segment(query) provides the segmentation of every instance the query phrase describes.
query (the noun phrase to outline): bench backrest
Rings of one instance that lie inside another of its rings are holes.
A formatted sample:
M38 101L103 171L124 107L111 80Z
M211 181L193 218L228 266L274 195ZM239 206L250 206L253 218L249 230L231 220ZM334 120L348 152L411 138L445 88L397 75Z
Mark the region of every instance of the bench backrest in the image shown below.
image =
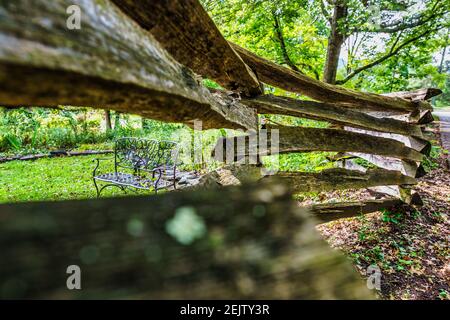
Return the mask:
M115 166L117 172L117 167L130 168L130 169L139 170L150 171L155 168L161 166L173 166L176 164L178 155L178 147L177 143L170 141L159 141L150 139L136 138L118 138L115 143Z

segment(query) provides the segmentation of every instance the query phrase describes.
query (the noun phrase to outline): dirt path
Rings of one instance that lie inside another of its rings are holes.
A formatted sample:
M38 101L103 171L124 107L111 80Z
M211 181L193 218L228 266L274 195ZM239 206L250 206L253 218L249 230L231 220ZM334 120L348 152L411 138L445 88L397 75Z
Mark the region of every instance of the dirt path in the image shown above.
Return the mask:
M450 111L437 111L439 112L434 112L433 114L439 117L441 138L442 144L442 145L445 149L450 150Z
M440 154L439 158L433 160L435 167L423 177L419 179L418 185L414 188L422 198L424 205L420 207L405 205L355 218L337 220L326 224L318 225L318 229L332 247L342 250L353 261L356 268L364 278L369 276L369 266L379 266L381 273L379 296L383 299L450 299L450 175L444 164L449 159L447 154ZM449 150L450 144L450 112L439 112L441 136L443 147ZM427 132L432 140L437 141L439 135L437 121L429 126Z

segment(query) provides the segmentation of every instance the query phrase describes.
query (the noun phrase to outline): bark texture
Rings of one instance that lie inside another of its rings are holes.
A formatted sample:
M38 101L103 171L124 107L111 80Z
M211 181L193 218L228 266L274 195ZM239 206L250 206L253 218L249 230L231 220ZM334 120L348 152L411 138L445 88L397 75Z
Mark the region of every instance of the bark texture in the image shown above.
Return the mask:
M412 91L391 92L393 93L382 94L385 96L394 97L398 97L411 100L414 101L423 101L428 100L438 95L442 94L442 90L438 88L422 88L420 89Z
M340 168L326 169L318 173L296 172L279 172L272 176L268 176L264 178L269 180L274 179L280 179L291 187L294 192L315 192L364 188L378 186L409 184L417 184L414 178L402 175L400 172L381 169L370 169L365 172Z
M333 203L321 204L313 205L308 208L314 217L322 223L328 222L339 219L344 218L348 218L370 213L384 209L390 209L393 207L402 205L402 201L398 199L381 199L379 200L369 200L362 202L353 202Z
M414 161L396 159L383 156L375 155L360 153L349 153L350 155L358 157L366 160L380 168L391 170L396 170L402 172L402 174L412 177L419 178L425 175L425 171L422 165L417 163Z
M431 143L425 139L416 137L407 136L399 134L391 133L379 132L375 131L358 129L358 128L345 127L345 130L353 132L356 132L376 137L380 137L397 141L403 144L407 147L412 149L425 155L429 155L431 151ZM410 159L413 160L415 159Z
M319 151L344 152L356 152L373 154L415 161L421 161L423 157L421 153L411 148L407 147L401 142L390 139L373 136L366 134L336 129L329 129L298 127L276 126L268 126L267 129L261 130L259 134L267 137L267 146L250 135L232 137L219 139L214 149L213 155L217 161L223 161L228 158L237 161L243 157L252 156L256 154L261 156L280 153L281 154L285 153ZM277 130L279 138L277 147L271 144L273 130Z
M345 40L345 35L342 30L342 21L346 18L347 14L347 7L345 1L339 0L334 0L333 14L330 20L330 34L328 39L327 52L325 63L323 78L323 81L330 84L335 84L341 48Z
M246 105L257 109L258 113L269 114L278 114L306 118L323 121L327 121L331 123L342 125L349 125L361 128L367 128L373 130L422 137L422 132L420 126L407 123L399 120L388 118L380 118L374 117L359 111L353 110L329 103L324 103L313 101L300 100L292 98L269 95L264 95L250 99L243 99L241 102Z

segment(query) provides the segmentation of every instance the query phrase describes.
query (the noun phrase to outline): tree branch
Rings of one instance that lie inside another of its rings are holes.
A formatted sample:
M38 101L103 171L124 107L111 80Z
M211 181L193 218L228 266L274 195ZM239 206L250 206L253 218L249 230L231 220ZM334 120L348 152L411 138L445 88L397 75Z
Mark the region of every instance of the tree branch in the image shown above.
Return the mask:
M336 81L336 84L343 84L350 80L358 74L383 62L391 57L395 55L402 49L423 37L437 30L436 29L432 30L427 30L416 36L407 40L400 45L394 49L395 46L398 41L398 38L395 42L393 46L388 53L382 56L368 64L358 68L348 75L343 79Z
M293 70L302 74L304 74L292 61L289 56L287 51L285 42L283 34L280 25L279 19L277 15L274 11L272 11L272 15L274 20L274 27L277 38L280 45L284 63L290 67Z
M330 23L331 23L331 17L325 6L325 4L323 0L321 0L320 3L321 11L326 20Z
M437 6L441 0L437 0L429 11L431 14L427 16L426 12L416 18L416 20L405 23L401 23L401 21L394 23L381 25L379 29L373 30L358 30L358 32L364 31L364 32L387 33L394 33L421 26L428 22L445 14L449 10L445 10L436 12Z

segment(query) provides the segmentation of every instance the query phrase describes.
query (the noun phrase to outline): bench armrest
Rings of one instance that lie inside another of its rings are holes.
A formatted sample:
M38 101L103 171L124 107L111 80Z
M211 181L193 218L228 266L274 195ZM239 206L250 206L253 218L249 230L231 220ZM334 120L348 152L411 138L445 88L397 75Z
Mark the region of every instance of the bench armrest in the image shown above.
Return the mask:
M112 160L115 158L113 157L107 157L103 158L99 158L93 159L93 162L97 161L97 164L93 171L93 177L95 177L97 171L100 165L100 161L108 160Z
M153 178L155 174L155 173L159 173L160 177L162 175L162 171L163 171L161 167L157 167L155 168L154 168L151 170Z

